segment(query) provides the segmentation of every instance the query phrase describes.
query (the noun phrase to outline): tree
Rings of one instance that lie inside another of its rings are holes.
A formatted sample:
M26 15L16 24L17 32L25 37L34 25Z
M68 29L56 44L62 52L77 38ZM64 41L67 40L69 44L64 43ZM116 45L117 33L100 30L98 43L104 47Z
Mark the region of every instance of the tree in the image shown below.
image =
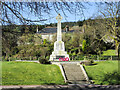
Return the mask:
M120 6L120 2L115 2L107 3L106 1L105 6L107 6L103 9L105 10L99 10L101 14L102 14L105 19L104 18L105 22L104 20L105 24L104 22L105 25L104 26L108 32L107 36L108 34L110 38L114 40L115 46L116 51L119 58L119 52L120 38L120 31L118 23L119 24L118 20L119 22L119 16L120 8L119 10Z
M76 23L80 26L83 26L83 21L79 21Z
M34 22L40 22L45 21L52 18L54 17L44 18L44 15L46 15L50 16L51 12L54 11L57 13L62 12L66 18L68 13L68 12L73 14L77 12L82 15L83 13L83 8L86 6L81 2L67 2L60 0L61 1L51 2L44 1L42 2L1 2L2 14L3 18L0 18L1 21L3 25L8 24L14 24L18 23L18 21L23 24L30 24ZM25 17L23 13L31 14L31 15L33 14L38 17L37 18L36 20L29 19L29 17Z
M15 26L4 26L2 29L2 52L6 55L4 56L10 57L12 54L14 50L17 45L17 41L20 34L18 33L13 31L14 27ZM12 30L11 31L11 29L12 29Z
M100 18L97 18L93 19L89 19L85 21L84 22L84 39L86 40L87 44L87 48L89 53L94 54L101 54L101 51L105 49L106 47L104 42L102 38L103 38L104 34L105 36L107 32L104 26L105 26L104 21L103 23L104 19L105 18L98 19Z

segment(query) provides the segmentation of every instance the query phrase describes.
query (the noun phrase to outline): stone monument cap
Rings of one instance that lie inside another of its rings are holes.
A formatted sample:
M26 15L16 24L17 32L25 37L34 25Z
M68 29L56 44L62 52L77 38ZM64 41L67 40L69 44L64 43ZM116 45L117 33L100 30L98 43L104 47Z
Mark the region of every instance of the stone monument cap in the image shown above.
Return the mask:
M56 18L59 23L62 19L62 17L59 13L58 16Z

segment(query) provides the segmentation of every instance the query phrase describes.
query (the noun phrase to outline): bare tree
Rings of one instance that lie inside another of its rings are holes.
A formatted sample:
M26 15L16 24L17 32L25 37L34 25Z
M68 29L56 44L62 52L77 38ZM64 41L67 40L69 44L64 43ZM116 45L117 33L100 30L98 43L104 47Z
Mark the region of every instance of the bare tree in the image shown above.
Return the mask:
M18 22L19 20L19 22L23 24L30 23L45 21L51 18L52 18L54 17L44 18L44 14L46 14L48 16L50 15L53 10L57 13L62 12L66 18L67 16L68 11L70 13L75 14L75 12L78 12L78 14L83 14L85 6L82 2L67 2L64 0L60 0L60 2L52 2L48 1L40 2L2 2L0 1L1 2L2 12L2 17L0 17L0 21L1 21L3 25L6 24L16 24L16 22ZM28 18L24 16L24 12L27 12L27 14L35 15L37 18L38 19L34 20ZM17 21L15 21L16 19Z
M119 15L120 9L119 10L120 4L119 2L115 2L107 3L108 2L104 3L104 9L99 8L101 9L99 10L100 14L102 14L104 18L105 21L104 22L105 25L104 26L106 29L108 33L109 34L105 34L108 35L113 41L114 39L115 48L118 56L119 58L119 51L120 37L120 28L119 30L120 25L118 25L119 23L119 17L120 19ZM98 6L100 7L100 3Z

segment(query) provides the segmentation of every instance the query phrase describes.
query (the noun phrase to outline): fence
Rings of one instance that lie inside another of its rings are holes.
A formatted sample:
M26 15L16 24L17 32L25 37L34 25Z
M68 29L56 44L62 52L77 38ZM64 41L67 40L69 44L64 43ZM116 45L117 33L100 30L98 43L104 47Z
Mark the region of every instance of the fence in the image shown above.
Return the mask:
M118 56L104 56L100 55L102 56L98 55L91 55L87 56L83 55L78 55L80 56L75 56L73 60L118 60Z
M87 55L89 56L81 55L77 55L79 56L74 56L73 60L118 60L118 56L106 56L92 55ZM15 58L11 57L7 58L2 57L2 61L8 61L21 60L38 60L41 58L39 57L27 57ZM72 58L70 55L70 60L72 60ZM49 60L49 57L45 58Z

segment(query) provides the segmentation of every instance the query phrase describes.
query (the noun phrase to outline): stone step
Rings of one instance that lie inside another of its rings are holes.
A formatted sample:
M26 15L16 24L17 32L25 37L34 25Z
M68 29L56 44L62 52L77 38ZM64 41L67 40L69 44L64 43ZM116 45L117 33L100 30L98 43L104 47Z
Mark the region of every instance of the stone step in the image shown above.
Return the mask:
M67 82L70 83L88 83L86 79L80 66L81 65L73 64L62 64L63 69L66 76Z

